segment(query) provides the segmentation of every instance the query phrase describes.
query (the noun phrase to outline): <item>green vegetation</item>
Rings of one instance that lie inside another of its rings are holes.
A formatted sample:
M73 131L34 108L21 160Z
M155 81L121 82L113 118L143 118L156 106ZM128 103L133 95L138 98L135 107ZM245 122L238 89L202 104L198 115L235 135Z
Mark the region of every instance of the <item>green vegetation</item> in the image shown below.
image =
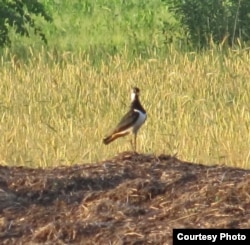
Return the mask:
M20 35L29 37L30 30L31 32L32 30L34 34L40 36L41 40L47 43L47 39L39 26L37 25L34 17L41 16L46 21L52 21L51 17L44 11L43 5L36 0L2 0L0 4L0 47L3 47L5 45L10 45L11 43L9 32L12 28L14 32Z
M166 35L164 32L164 23L169 23L169 27L173 28L177 28L177 23L172 14L170 14L165 5L160 0L148 1L127 1L113 0L109 1L101 0L87 0L83 1L75 0L70 1L42 0L45 10L52 15L53 22L47 22L40 18L36 18L38 24L43 27L43 31L48 40L48 44L47 49L59 53L67 51L75 53L82 51L88 54L94 63L106 58L110 55L121 54L125 52L131 57L138 56L144 57L154 55L160 55L162 51L166 50ZM35 36L30 31L31 40L25 37L21 37L15 33L11 33L12 47L12 51L22 58L27 55L23 45L30 46L37 50L41 50L43 44L39 37ZM172 30L167 36L172 37Z
M249 20L250 22L250 2L247 0L211 0L207 1L191 0L180 1L178 0L165 0L172 7L170 7L179 17L180 21L187 31L188 31L190 40L193 45L199 47L206 47L214 43L221 44L221 43L232 46L239 43L237 42L249 41L250 33Z
M42 0L45 10L52 15L53 23L45 22L43 18L36 17L37 24L44 26L43 31L48 40L47 47L38 36L30 34L30 38L20 36L10 30L12 46L1 50L0 73L1 78L0 93L0 164L38 166L43 167L101 160L123 151L131 149L129 137L119 139L108 146L102 145L102 138L119 120L128 109L131 87L137 85L141 90L141 100L148 112L148 120L140 130L138 136L138 151L146 153L156 153L177 154L181 159L209 164L224 163L233 166L250 168L250 129L250 100L249 67L250 57L248 49L243 47L245 42L238 40L242 47L225 49L223 40L218 46L214 42L210 49L192 53L185 37L185 28L174 14L169 12L167 1L107 1L103 0L89 1L62 1Z
M20 38L13 29L9 39L14 43L12 47L14 52L18 54L19 49L23 49L24 44L40 50L42 43L42 39L48 38L48 48L61 52L66 50L73 52L85 51L91 55L100 58L100 56L106 57L107 53L111 55L123 53L124 49L129 51L130 56L139 55L143 57L155 55L159 56L167 50L170 43L182 51L190 48L197 50L217 44L225 46L244 45L249 42L250 35L249 20L250 2L246 0L213 0L205 2L194 0L181 1L177 0L149 0L143 1L133 0L129 1L113 0L74 0L70 1L46 0L40 0L44 7L39 6L37 1L23 0L11 0L9 4L17 2L14 6L21 6L20 1L26 6L23 10L17 7L17 14L6 22L11 26L15 23L17 32L28 34L31 38ZM0 16L0 25L6 29L4 18L13 14L13 7L5 9L0 3L0 12L5 13ZM19 17L23 12L24 18ZM10 15L6 14L10 8ZM52 18L53 22L46 22ZM40 36L36 36L37 31Z

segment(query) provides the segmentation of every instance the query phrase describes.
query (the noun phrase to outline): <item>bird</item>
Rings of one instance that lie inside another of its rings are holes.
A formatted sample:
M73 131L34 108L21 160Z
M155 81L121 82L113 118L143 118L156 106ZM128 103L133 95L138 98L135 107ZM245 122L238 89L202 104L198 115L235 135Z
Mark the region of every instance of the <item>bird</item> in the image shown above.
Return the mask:
M131 142L132 147L134 151L135 153L136 151L136 143L137 133L140 128L146 120L147 118L147 114L145 110L141 104L139 98L140 89L137 87L133 87L131 93L131 103L129 111L125 114L115 128L103 139L103 143L106 145L110 143L120 137L125 136L129 134L133 134L134 138L134 145L132 140Z

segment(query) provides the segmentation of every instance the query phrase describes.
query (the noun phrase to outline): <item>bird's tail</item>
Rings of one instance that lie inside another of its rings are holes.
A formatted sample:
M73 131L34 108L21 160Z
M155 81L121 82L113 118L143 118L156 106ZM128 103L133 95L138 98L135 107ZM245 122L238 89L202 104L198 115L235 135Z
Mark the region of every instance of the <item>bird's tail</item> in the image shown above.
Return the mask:
M108 136L103 139L103 143L106 145L110 143L114 140L111 134L110 136Z
M124 131L126 132L120 132L114 133L109 135L103 139L103 143L107 145L108 144L112 142L113 141L118 138L126 135L130 133L128 132Z

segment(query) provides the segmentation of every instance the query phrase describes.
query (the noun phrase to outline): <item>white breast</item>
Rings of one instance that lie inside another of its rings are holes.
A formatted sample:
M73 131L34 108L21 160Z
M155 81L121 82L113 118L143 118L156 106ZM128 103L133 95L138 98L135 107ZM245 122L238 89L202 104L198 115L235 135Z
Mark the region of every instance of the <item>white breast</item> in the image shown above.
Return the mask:
M135 133L136 133L145 121L147 117L146 113L141 112L140 110L134 109L134 111L139 113L139 117L133 127L132 132Z

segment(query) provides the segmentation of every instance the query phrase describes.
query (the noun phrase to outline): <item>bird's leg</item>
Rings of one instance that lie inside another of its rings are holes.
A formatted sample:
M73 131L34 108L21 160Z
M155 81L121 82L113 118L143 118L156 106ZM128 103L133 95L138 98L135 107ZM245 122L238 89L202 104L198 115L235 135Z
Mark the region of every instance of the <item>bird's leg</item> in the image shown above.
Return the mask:
M130 141L132 149L133 152L136 153L136 144L137 134L134 134L134 137L133 135Z
M134 151L136 154L136 142L137 134L135 132L134 139Z
M134 149L133 138L131 137L130 141L131 147L134 151Z

